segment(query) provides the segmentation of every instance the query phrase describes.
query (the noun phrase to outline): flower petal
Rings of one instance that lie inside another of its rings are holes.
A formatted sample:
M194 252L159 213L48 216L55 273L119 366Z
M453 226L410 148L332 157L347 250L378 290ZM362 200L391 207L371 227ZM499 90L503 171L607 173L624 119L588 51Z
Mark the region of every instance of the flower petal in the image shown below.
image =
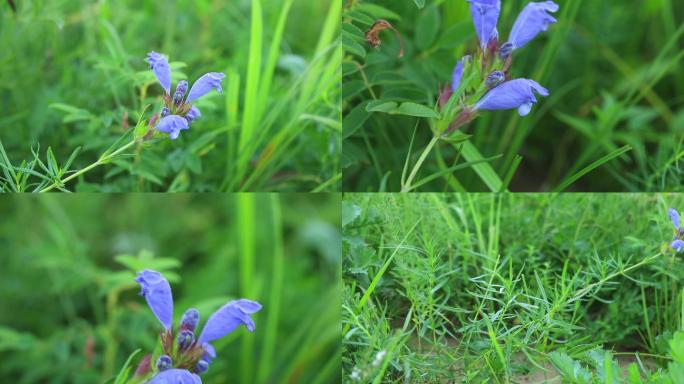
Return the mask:
M147 384L201 384L202 382L199 376L187 370L183 369L170 369L161 372L154 376Z
M549 92L535 81L527 79L516 79L504 82L493 88L482 97L472 109L491 110L502 110L519 108L519 114L522 116L526 115L533 104L537 101L535 97L534 91L543 96L548 96Z
M512 49L517 49L523 46L535 37L539 33L548 29L548 25L555 23L556 19L547 12L556 12L559 8L558 4L552 1L546 1L544 2L534 2L528 3L526 7L522 10L515 22L512 29L508 40L512 45Z
M249 315L259 311L262 307L260 303L244 299L239 300L232 301L223 306L211 315L202 331L198 340L199 343L207 343L225 336L235 330L239 325L244 324L250 332L254 332L255 324Z
M150 67L153 71L159 82L166 92L166 94L170 94L171 82L171 73L169 65L167 59L162 55L153 51L148 53L146 61L150 63Z
M483 51L485 50L490 40L498 35L496 31L496 25L499 17L501 4L499 0L467 0L470 4L471 15L480 44Z
M680 220L678 212L674 209L673 208L669 208L668 213L671 220L675 228L678 229L680 228Z
M193 85L189 92L186 102L190 102L199 98L209 92L212 88L216 89L218 93L222 93L221 82L225 75L226 74L215 72L211 72L204 75L197 80Z
M456 92L459 86L462 79L464 66L464 60L463 58L457 62L452 73L452 77L451 88L452 92Z
M135 281L141 285L141 294L146 300L149 306L154 314L160 322L167 330L171 328L172 324L173 310L173 300L170 286L167 280L158 272L147 269L139 273Z
M176 139L179 135L181 130L185 130L189 128L188 120L177 115L170 115L163 118L159 121L155 127L159 131L169 133L171 139Z
M673 241L672 242L669 246L677 252L678 252L682 251L684 248L684 241L679 239L677 239Z

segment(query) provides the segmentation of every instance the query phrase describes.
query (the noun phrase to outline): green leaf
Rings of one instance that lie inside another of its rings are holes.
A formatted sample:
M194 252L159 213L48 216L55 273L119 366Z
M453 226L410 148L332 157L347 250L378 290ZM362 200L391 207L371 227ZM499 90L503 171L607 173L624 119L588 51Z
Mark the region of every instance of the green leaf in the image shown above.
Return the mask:
M369 112L384 112L389 113L397 110L398 104L392 101L385 101L380 100L369 103L365 109Z
M474 165L472 168L476 173L492 192L497 192L501 190L503 183L496 172L493 169L490 164L485 162ZM484 158L473 144L469 141L464 141L460 149L461 153L466 161L471 162L482 161Z
M369 118L370 114L366 109L367 104L371 101L364 101L355 107L344 117L343 122L343 138L347 139L346 138L350 136L363 125L364 122Z
M396 113L399 114L412 116L419 117L438 118L441 116L434 109L429 107L411 102L405 102L400 105Z
M419 9L422 9L425 5L425 0L414 0L414 2Z
M346 52L354 54L362 57L366 57L366 52L363 46L362 46L353 40L349 37L343 34L342 39L342 43L344 48Z
M430 6L424 10L418 19L416 29L416 35L415 39L417 47L422 50L425 50L431 47L437 37L440 26L440 16L436 6Z
M351 202L347 200L343 200L341 209L342 217L342 227L346 227L349 224L353 222L360 216L361 212L361 208Z

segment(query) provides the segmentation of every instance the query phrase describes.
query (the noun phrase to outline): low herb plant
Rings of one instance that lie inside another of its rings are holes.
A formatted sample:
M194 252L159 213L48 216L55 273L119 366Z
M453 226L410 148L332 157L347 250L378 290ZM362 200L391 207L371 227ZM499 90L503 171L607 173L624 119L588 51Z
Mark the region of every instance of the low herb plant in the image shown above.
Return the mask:
M343 241L343 360L344 382L392 383L396 382L429 383L586 382L677 383L681 373L681 343L684 330L684 277L679 216L672 207L681 207L684 202L679 195L583 194L579 195L521 194L422 194L418 195L346 194L342 207Z

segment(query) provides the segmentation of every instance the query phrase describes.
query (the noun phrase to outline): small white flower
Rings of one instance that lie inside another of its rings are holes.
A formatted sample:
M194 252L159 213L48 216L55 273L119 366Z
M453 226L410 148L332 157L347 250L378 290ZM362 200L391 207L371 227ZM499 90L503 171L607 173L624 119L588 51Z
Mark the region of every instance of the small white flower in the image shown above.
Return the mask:
M377 353L374 360L372 364L374 368L375 367L378 367L382 362L382 361L386 355L386 351L384 350L382 350L378 352Z

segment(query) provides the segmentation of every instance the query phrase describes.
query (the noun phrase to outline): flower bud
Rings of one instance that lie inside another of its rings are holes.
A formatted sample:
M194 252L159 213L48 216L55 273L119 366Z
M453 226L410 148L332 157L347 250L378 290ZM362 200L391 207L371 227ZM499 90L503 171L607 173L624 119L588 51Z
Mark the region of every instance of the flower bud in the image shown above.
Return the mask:
M201 117L201 113L197 107L193 105L190 108L184 117L188 122L189 123L190 123L197 119Z
M181 80L178 84L176 88L176 90L173 97L173 103L177 105L178 105L182 102L188 87L188 85L187 81L183 80Z
M187 330L183 330L178 334L177 343L180 351L181 350L185 350L189 348L194 342L194 333L191 331Z
M499 49L499 55L501 59L502 60L506 60L511 54L513 50L513 44L509 42L505 42Z
M195 330L199 321L199 311L193 308L189 308L182 316L180 326L180 330L186 330L192 332ZM187 114L186 117L187 119Z
M488 86L493 87L497 85L505 80L505 74L501 71L492 71L486 78L486 83Z
M200 359L197 363L195 367L195 373L200 374L204 373L205 372L208 370L209 364L206 360L202 359Z
M161 111L161 118L163 118L169 115L170 113L170 112L169 108L165 107L163 107Z
M156 362L157 370L161 372L162 371L170 369L173 367L173 363L171 357L167 355L161 355Z

